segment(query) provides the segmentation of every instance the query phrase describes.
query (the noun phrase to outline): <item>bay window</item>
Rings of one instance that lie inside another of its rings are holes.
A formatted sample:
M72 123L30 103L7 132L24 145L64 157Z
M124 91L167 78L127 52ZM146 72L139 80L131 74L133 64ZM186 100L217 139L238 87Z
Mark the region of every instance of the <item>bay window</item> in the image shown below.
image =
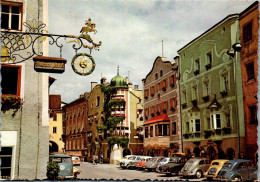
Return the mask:
M17 30L21 30L22 12L22 4L20 3L8 3L6 2L1 4L1 29L8 29Z
M219 114L212 114L211 117L211 122L209 130L210 129L220 129L221 127L221 115Z

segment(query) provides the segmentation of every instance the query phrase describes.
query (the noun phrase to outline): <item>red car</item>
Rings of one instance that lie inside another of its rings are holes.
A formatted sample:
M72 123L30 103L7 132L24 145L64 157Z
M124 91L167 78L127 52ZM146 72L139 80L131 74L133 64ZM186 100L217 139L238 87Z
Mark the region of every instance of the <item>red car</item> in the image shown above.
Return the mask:
M146 156L142 158L142 160L137 163L135 167L138 169L144 169L142 168L144 164L152 158L151 156Z

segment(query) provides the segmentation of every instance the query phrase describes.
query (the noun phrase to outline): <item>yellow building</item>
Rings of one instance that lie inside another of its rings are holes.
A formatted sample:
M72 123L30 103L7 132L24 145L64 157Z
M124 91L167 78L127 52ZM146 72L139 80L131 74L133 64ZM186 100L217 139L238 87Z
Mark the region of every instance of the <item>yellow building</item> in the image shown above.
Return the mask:
M64 148L64 142L62 141L63 129L62 125L63 117L63 113L61 107L61 96L59 95L49 95L49 122L50 120L49 127L49 144L50 142L49 151L51 153L57 152L62 153Z

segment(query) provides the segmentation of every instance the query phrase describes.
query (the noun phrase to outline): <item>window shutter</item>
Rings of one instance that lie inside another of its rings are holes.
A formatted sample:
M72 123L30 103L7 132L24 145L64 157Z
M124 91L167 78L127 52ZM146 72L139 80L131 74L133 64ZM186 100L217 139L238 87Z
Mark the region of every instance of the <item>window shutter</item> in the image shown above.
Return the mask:
M173 79L174 86L176 83L176 72L173 76L174 81Z
M167 78L165 78L165 87L167 87Z
M161 111L165 110L164 109L164 103L162 101L161 106Z
M152 95L152 87L150 87L150 95Z
M158 85L157 84L155 85L156 89L156 94L158 91Z
M177 107L177 97L175 97L174 100L174 107Z

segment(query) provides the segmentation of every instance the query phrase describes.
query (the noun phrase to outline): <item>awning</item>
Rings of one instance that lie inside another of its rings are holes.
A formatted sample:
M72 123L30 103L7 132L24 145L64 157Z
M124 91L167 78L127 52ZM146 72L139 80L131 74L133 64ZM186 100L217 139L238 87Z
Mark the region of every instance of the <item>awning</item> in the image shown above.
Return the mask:
M144 125L153 123L163 121L170 121L170 120L167 115L168 114L164 114L157 116L153 117L148 121L144 123Z

